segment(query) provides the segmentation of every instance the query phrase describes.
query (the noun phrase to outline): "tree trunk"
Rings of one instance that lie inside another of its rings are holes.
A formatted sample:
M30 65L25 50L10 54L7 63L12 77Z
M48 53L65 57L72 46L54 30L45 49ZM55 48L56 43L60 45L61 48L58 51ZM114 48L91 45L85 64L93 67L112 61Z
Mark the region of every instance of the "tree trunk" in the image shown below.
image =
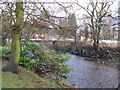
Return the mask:
M8 71L16 73L18 73L18 68L17 67L19 63L20 55L20 34L19 33L15 33L14 35L13 33L12 40L11 51L11 55L8 63L3 69L3 71Z
M93 45L95 50L98 50L99 41L96 37L98 36L94 35L96 36L93 36Z
M77 46L77 41L76 30L75 29L74 35L75 39L75 43Z
M75 30L75 35L74 33L75 39L75 46L78 54L80 54L80 53L77 41L77 37L76 32L78 30Z
M11 50L11 54L8 64L1 70L5 71L8 71L16 73L18 73L18 68L20 57L20 43L21 33L21 29L23 26L24 15L23 2L16 2L16 22L14 27L13 28L15 29L12 29L12 39Z
M98 32L96 34L95 33L93 38L94 42L93 45L96 51L98 51L99 46L99 42L100 34L101 27L99 25L98 30Z

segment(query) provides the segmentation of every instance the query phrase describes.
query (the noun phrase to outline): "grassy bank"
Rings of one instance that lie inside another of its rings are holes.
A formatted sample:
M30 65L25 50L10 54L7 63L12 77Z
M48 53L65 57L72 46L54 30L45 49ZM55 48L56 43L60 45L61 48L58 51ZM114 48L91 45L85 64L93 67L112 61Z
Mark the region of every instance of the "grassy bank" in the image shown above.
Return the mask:
M30 70L27 69L22 67L19 67L19 74L17 74L9 72L2 72L2 80L3 78L2 83L2 88L73 88L73 86L69 84L64 81L57 80L53 78L50 76L43 74L39 74L39 75ZM2 61L3 65L4 66L7 61L4 60Z

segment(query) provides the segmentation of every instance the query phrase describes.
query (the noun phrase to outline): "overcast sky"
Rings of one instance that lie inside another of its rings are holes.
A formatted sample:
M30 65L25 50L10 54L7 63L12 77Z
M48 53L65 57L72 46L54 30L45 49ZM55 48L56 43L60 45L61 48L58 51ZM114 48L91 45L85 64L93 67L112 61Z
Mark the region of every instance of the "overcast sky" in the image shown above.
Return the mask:
M32 1L33 2L46 2L45 6L47 9L48 10L49 10L54 13L56 14L54 15L61 16L65 16L66 14L61 8L60 10L60 6L59 8L57 4L55 4L51 3L56 1L57 2L63 3L61 4L66 6L71 4L68 3L71 2L76 2L76 0L23 0L28 2ZM74 4L73 7L74 8L69 9L69 12L74 13L76 14L76 18L80 18L84 15L83 14L87 13L82 9L78 10L80 7L78 7L78 6ZM111 10L113 11L117 11L118 9L118 3L120 0L114 0L114 4L111 6ZM78 0L79 4L84 7L85 7L87 6L87 2L88 4L91 0ZM10 1L15 2L16 0L1 0L0 1ZM97 0L92 0L94 1L95 1ZM17 0L18 1L19 1L21 0Z
M58 2L62 2L63 4L61 5L66 5L66 7L69 3L70 2L76 2L76 0L30 0L33 1L40 2L38 1L43 2L44 2L48 3L56 1ZM77 9L81 8L76 5L73 5L73 8L69 11L76 14L77 17L79 15L81 17L83 13L87 13L85 11L81 9L82 10L77 10ZM113 11L117 11L118 9L118 3L120 0L114 0L114 3L111 7L112 12ZM88 6L87 5L91 0L78 0L79 4L84 7ZM48 5L49 6L53 8L53 9L57 11L57 8L58 6L54 4L46 4L46 7ZM59 14L58 12L55 14L60 15L61 15L61 11ZM64 15L62 12L62 17ZM94 1L95 1L97 0L92 0ZM110 1L112 0L107 0L109 1ZM99 0L99 1L100 1L101 0ZM55 8L55 6L56 6L56 7ZM48 6L48 8L49 8L49 7ZM106 1L106 0L105 0L105 1Z
M79 17L80 18L84 15L82 14L86 14L86 11L82 9L78 10L80 7L74 4L73 7L74 8L69 9L69 12L77 14L76 15L77 21ZM48 7L50 6L52 10L50 11L54 10L52 11L56 11L54 13L56 12L57 17L58 16L63 16L67 14L65 13L64 13L63 9L61 12L60 9L59 10L58 5L54 4L47 4L45 5L47 9L51 9ZM61 3L66 2L63 4L61 4L66 6L69 5L69 2L76 2L76 0L41 0L41 2L45 2L43 1L48 2L54 2L52 1L63 2ZM115 14L113 13L118 10L118 1L120 1L120 0L114 0L114 2L112 6L111 5L111 9L113 12L111 13ZM78 0L79 4L84 7L88 6L87 5L91 0ZM97 0L92 0L94 1L95 1ZM36 0L38 1L40 0Z

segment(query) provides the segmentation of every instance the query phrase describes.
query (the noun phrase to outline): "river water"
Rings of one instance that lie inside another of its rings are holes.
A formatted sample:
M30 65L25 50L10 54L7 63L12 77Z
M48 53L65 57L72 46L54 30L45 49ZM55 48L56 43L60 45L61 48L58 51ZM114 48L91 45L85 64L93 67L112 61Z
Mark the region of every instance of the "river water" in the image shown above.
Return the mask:
M118 86L118 70L111 67L109 67L99 63L97 63L94 61L88 61L86 60L82 57L74 55L70 55L72 56L71 60L68 61L67 64L71 65L72 69L73 68L75 69L67 75L72 76L72 78L69 78L68 82L72 84L76 84L78 88L117 88Z

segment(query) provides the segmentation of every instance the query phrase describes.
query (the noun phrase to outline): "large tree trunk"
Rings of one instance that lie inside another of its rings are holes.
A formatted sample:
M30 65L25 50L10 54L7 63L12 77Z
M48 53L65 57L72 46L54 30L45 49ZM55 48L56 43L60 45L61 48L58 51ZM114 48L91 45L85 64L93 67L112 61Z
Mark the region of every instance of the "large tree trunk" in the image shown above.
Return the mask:
M11 55L8 63L3 69L3 71L8 71L16 73L18 72L18 68L17 68L19 63L20 55L20 34L19 33L15 33L14 35L13 33L12 40L11 51Z
M16 2L16 21L15 25L12 30L12 41L11 50L11 54L8 64L1 70L5 71L8 71L16 73L18 72L18 68L20 57L20 43L21 33L21 29L23 26L24 15L23 2Z

